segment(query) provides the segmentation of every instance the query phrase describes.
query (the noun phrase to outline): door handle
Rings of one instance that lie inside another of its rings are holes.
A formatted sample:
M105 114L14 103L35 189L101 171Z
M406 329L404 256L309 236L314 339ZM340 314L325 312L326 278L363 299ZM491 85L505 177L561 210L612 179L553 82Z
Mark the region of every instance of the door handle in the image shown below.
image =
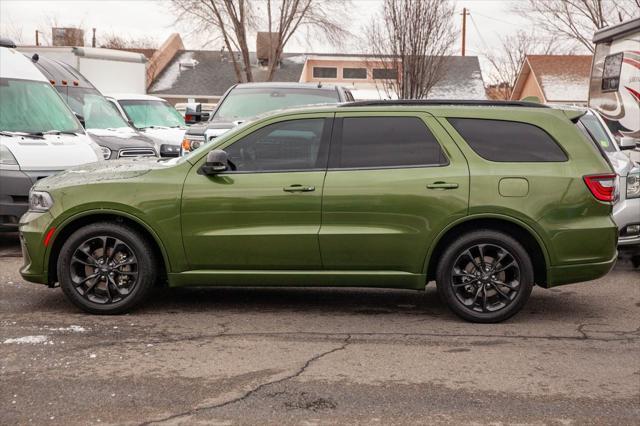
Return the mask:
M460 186L456 183L450 183L438 181L427 185L427 188L432 189L446 190L447 189L455 189L459 187Z
M315 186L304 185L298 184L293 184L295 185L285 186L282 191L289 192L310 192L315 191Z

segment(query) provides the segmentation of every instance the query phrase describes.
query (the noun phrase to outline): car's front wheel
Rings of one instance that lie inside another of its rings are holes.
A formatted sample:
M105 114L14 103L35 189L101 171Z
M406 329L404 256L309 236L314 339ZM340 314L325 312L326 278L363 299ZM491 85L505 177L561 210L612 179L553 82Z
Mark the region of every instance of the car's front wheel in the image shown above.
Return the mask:
M447 248L440 259L437 271L437 287L440 295L454 313L469 321L485 323L500 322L512 316L522 308L530 296L534 282L533 266L530 257L524 247L515 239L504 233L491 230L478 230L461 236Z
M157 265L154 251L147 240L135 229L124 224L108 222L101 222L85 226L75 231L62 246L58 260L58 276L61 288L70 301L85 311L96 314L118 314L125 313L144 300L152 289L157 278Z

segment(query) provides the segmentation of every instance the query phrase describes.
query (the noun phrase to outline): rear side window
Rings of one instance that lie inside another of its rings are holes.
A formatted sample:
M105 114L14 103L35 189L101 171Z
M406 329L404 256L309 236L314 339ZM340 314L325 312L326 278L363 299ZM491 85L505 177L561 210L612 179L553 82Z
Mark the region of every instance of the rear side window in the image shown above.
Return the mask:
M550 135L540 128L531 124L509 121L481 119L449 118L448 120L451 124L473 150L484 159L497 162L560 162L567 161L567 156Z
M417 117L351 117L342 119L341 127L341 142L332 150L330 167L337 168L370 168L430 166L446 164L447 160L443 153L441 148L436 139L421 119Z

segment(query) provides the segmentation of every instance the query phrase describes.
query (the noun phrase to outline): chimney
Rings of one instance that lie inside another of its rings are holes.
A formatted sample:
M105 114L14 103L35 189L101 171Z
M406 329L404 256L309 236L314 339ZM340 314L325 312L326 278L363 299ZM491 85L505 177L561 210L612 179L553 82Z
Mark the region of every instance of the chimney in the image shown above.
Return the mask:
M274 32L258 32L256 40L256 53L257 59L260 65L265 66L269 65L269 57L270 51L276 47L277 41L278 33ZM280 58L275 59L279 62Z

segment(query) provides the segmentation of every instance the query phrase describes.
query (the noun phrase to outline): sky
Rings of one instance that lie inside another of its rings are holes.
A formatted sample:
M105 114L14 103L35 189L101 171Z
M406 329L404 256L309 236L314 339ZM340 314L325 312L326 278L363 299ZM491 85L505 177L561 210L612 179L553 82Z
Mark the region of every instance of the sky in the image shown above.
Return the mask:
M118 34L133 38L150 38L161 44L171 33L180 32L187 49L209 48L218 50L221 46L220 41L204 46L207 36L193 33L189 27L182 23L177 23L168 0L35 0L0 0L0 35L17 39L23 44L35 44L35 29L47 30L46 37L50 37L51 22L61 26L80 26L86 29L85 38L89 44L91 28L96 28L98 41L103 34ZM521 29L527 29L528 23L525 19L511 12L513 0L459 0L454 2L457 12L455 24L460 31L462 17L459 15L466 6L471 15L467 19L467 55L481 55L499 46L501 37L514 33ZM284 48L288 52L336 52L349 53L359 51L359 42L355 39L346 41L339 46L333 46L315 37L305 37L306 33L301 33ZM382 0L352 0L349 31L358 35L381 7ZM481 58L485 80L489 65ZM458 39L454 53L459 55L461 43Z

